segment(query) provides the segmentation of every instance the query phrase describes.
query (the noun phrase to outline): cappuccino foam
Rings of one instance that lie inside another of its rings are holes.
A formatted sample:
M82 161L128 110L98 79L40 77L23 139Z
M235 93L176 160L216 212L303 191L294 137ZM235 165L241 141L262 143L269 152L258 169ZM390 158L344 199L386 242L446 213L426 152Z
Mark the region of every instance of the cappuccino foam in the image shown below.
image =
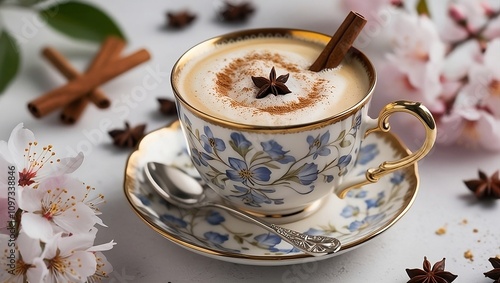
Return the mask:
M348 57L336 68L315 72L307 70L325 46L321 44L294 38L270 37L261 37L242 40L214 46L203 55L188 62L174 80L178 92L187 103L205 113L218 118L238 123L265 126L281 126L307 123L328 118L351 107L363 99L368 92L369 84L365 69L357 59ZM292 93L277 95L270 94L260 100L255 97L260 88L255 86L251 78L252 76L269 78L270 71L274 66L277 76L289 74L288 80L285 84Z

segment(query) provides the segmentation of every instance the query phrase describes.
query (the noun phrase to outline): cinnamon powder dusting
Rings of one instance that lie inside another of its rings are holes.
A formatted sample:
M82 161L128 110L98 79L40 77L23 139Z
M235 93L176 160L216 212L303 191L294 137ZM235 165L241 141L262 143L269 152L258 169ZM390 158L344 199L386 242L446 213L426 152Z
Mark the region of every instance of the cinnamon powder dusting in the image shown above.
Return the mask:
M241 58L235 59L219 72L217 72L215 77L216 95L223 97L228 97L232 92L243 93L248 93L249 97L255 92L255 88L249 87L244 87L241 89L234 89L235 83L254 76L260 76L260 70L253 65L258 61L268 62L275 66L284 72L288 72L298 80L308 80L305 76L300 75L304 70L293 63L285 62L282 56L278 53L266 52L253 52ZM257 115L261 112L278 115L289 113L299 109L306 108L316 103L323 94L324 84L328 82L324 79L317 79L313 81L307 82L310 87L309 92L305 97L298 97L296 101L290 101L285 104L265 107L257 107L251 103L238 101L233 99L230 100L230 105L235 108L240 107L254 107L254 114Z

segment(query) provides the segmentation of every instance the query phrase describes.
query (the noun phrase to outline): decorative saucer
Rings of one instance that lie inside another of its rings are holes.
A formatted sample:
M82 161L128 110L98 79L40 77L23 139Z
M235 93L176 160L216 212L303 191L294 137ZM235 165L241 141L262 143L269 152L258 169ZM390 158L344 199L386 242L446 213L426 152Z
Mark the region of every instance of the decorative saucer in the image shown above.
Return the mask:
M351 250L369 241L389 228L407 212L416 197L419 183L417 165L412 166L395 172L382 178L379 182L350 191L346 199L340 199L332 194L323 206L315 213L303 219L282 225L288 228L314 235L323 235L336 237L342 242L342 248L338 253L317 257L309 256L295 249L275 235L255 225L243 221L225 212L214 209L182 209L169 204L162 199L144 182L143 167L148 161L156 161L179 166L194 176L198 175L188 155L184 138L178 120L169 126L155 131L144 137L137 149L130 156L126 165L124 189L126 196L137 215L154 230L169 240L191 251L216 259L243 264L275 266L309 262L325 259ZM383 161L394 160L409 154L409 150L400 141L397 137L390 133L370 134L363 142L356 165L350 174L363 174L367 168L377 167ZM209 197L217 199L215 193L210 192Z

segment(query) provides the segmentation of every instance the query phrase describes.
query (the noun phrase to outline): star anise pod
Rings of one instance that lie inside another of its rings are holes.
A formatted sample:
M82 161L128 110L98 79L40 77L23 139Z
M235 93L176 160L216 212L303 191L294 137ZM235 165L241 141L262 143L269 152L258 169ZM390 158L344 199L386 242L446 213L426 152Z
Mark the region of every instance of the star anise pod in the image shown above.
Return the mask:
M167 19L167 26L173 28L178 28L176 29L182 28L188 25L196 19L196 15L193 14L185 10L186 11L174 12L168 12L166 13Z
M271 93L275 95L281 95L286 94L291 92L285 84L289 78L289 74L284 75L280 75L280 76L276 78L275 68L273 67L270 72L269 79L262 77L251 77L253 82L259 89L259 90L256 96L258 99L266 97L267 95Z
M116 146L123 147L135 147L143 136L146 126L145 124L141 124L131 128L128 122L125 122L125 129L115 129L108 132L109 135L113 138L113 142Z
M248 18L254 11L255 10L251 4L247 2L244 2L240 4L234 4L226 1L223 9L221 9L220 13L220 17L222 21L229 22L242 22L248 19Z
M158 101L160 105L160 109L159 109L161 113L167 116L171 116L176 114L177 113L176 109L176 105L174 101L170 99L166 98L157 98L157 102Z
M458 276L451 273L447 271L444 271L445 265L445 258L438 262L433 265L431 269L431 263L424 256L423 269L405 269L410 279L407 283L428 283L445 282L449 283L454 281Z
M477 198L482 199L500 199L500 186L499 171L494 172L492 176L488 177L485 173L480 170L478 171L479 179L468 180L464 181L465 185L475 194Z
M492 283L500 283L500 258L496 257L491 257L493 258L489 258L490 263L492 264L493 268L492 270L484 273L485 276L491 279L496 280Z

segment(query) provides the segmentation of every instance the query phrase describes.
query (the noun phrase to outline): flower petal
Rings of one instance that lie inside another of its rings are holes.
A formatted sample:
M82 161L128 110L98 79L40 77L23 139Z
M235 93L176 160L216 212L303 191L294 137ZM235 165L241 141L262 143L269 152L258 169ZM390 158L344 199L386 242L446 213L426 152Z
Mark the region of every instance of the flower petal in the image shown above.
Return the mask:
M30 187L19 187L18 194L18 206L23 210L29 212L41 211L42 208L41 205L42 200L44 193L43 191L38 189L34 189Z
M31 264L35 258L40 257L42 253L42 251L39 240L29 237L26 233L22 232L21 232L16 240L17 245L24 262L27 263Z
M71 256L66 259L68 266L71 266L71 269L66 270L68 275L75 272L76 278L74 279L80 279L80 282L85 282L87 277L93 275L96 271L97 263L95 255L91 252L81 251L74 251Z
M22 215L21 221L22 229L29 237L42 240L44 242L48 242L53 236L54 231L52 226L50 222L40 214L28 213L24 212Z
M27 270L26 274L28 283L29 282L43 282L44 277L48 274L48 270L45 263L42 258L38 257L37 257L30 263L31 267Z
M88 233L97 222L98 218L95 214L93 210L82 202L77 202L71 209L67 209L59 215L53 216L53 221L56 225L60 227L66 231L77 234L80 233Z
M479 142L481 145L483 147L490 150L496 151L500 150L500 120L495 119L495 118L488 114L484 113L478 121L477 120L476 127L477 131L479 134Z
M29 145L29 143L35 142L35 138L33 132L28 129L24 128L23 123L19 123L12 131L8 142L8 146L9 150L13 155L19 165L21 166L25 150Z
M93 246L90 248L85 251L87 251L91 252L106 251L112 249L115 244L116 246L116 241L115 243L113 239L112 241L109 242L104 244Z
M61 158L60 160L52 170L56 171L59 174L68 174L73 172L80 167L83 162L84 158L83 152L79 152L77 156L73 157L71 157Z

